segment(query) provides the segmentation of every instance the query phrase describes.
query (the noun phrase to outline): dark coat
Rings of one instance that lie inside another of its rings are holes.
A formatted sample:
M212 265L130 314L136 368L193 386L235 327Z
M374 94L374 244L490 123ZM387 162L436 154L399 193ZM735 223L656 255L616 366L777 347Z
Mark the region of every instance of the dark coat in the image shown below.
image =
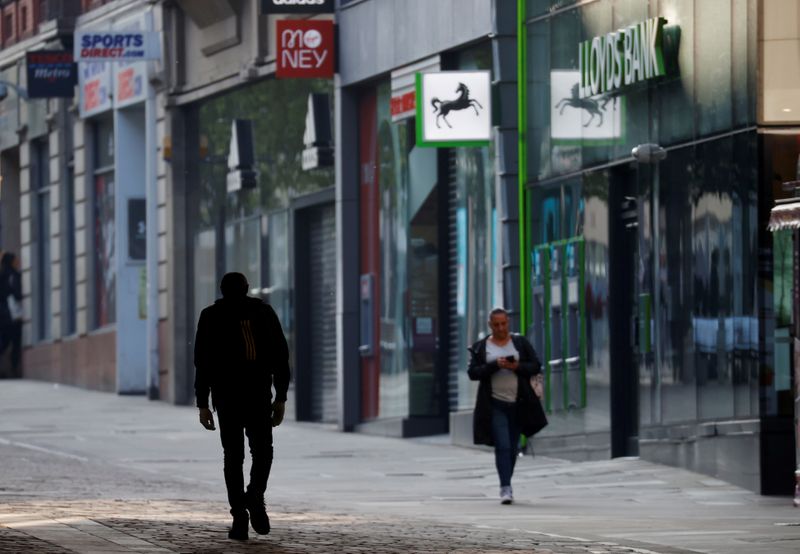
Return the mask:
M288 346L277 316L272 307L257 298L244 297L234 300L222 298L202 311L198 323L194 347L195 390L198 407L208 407L209 389L214 404L218 406L226 401L262 401L269 404L271 396L271 386L275 387L275 400L285 402L290 379ZM248 322L245 335L243 322Z
M0 325L7 325L13 323L13 319L8 306L8 297L12 295L18 303L22 303L22 296L20 272L9 266L0 271Z
M534 349L528 340L520 335L510 335L513 343L520 356L517 372L518 380L518 390L516 403L518 419L521 431L526 436L532 436L547 425L547 420L540 402L533 390L530 381L531 377L541 372L541 365ZM492 434L492 391L491 376L500 369L496 362L486 363L486 343L488 337L474 343L469 349L471 356L468 373L471 380L480 381L473 418L474 444L494 445Z

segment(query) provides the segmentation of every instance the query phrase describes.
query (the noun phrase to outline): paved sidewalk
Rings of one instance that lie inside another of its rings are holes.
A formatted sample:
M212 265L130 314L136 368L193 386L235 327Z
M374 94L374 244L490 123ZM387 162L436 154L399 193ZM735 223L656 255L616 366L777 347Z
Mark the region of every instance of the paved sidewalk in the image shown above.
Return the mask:
M434 552L675 553L679 552L776 553L800 551L800 511L791 507L791 498L762 497L706 476L631 459L576 463L538 457L520 459L514 479L516 502L513 506L499 506L491 452L449 446L443 439L401 440L341 433L325 426L287 422L275 431L276 455L268 496L273 532L242 545L226 540L227 516L218 434L200 428L195 409L29 381L0 381L0 552Z

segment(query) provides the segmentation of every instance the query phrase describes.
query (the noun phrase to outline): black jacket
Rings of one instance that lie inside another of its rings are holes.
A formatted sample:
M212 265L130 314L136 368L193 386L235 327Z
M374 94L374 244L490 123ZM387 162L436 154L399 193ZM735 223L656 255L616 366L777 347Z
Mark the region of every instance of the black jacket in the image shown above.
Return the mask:
M227 401L262 399L268 403L271 397L271 385L275 387L275 401L285 401L290 380L289 357L288 346L277 316L272 307L257 298L244 297L237 299L220 299L202 311L198 323L194 346L195 390L198 408L208 407L209 389L212 396L212 402L217 406Z
M11 324L13 319L8 306L8 297L12 295L18 303L22 303L22 296L20 272L12 267L6 267L0 274L0 325Z
M519 354L518 381L518 390L516 403L518 420L522 434L532 436L548 424L540 402L533 390L530 381L531 377L541 372L541 365L534 349L528 340L520 335L510 335L514 345ZM469 349L471 356L468 373L471 380L480 381L473 418L474 444L494 445L492 434L492 391L491 376L500 369L496 362L486 363L486 337L474 343Z

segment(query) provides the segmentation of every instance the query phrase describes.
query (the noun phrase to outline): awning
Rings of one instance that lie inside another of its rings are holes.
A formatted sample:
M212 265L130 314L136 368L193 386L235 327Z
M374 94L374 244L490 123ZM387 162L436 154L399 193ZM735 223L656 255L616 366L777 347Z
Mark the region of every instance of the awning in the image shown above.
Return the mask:
M800 199L793 199L789 200L780 201L771 211L768 228L772 232L780 230L792 229L790 230L800 229Z

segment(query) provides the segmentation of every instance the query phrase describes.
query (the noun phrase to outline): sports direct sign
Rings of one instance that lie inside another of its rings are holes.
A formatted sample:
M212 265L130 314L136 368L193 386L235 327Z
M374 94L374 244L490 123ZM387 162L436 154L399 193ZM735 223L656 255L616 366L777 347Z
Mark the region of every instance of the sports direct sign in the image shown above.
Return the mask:
M334 74L334 25L332 20L278 20L276 23L277 51L276 78L332 78Z
M157 32L137 31L107 32L89 32L75 32L74 55L76 61L116 61L120 60L131 61L153 60L160 58L159 37Z

